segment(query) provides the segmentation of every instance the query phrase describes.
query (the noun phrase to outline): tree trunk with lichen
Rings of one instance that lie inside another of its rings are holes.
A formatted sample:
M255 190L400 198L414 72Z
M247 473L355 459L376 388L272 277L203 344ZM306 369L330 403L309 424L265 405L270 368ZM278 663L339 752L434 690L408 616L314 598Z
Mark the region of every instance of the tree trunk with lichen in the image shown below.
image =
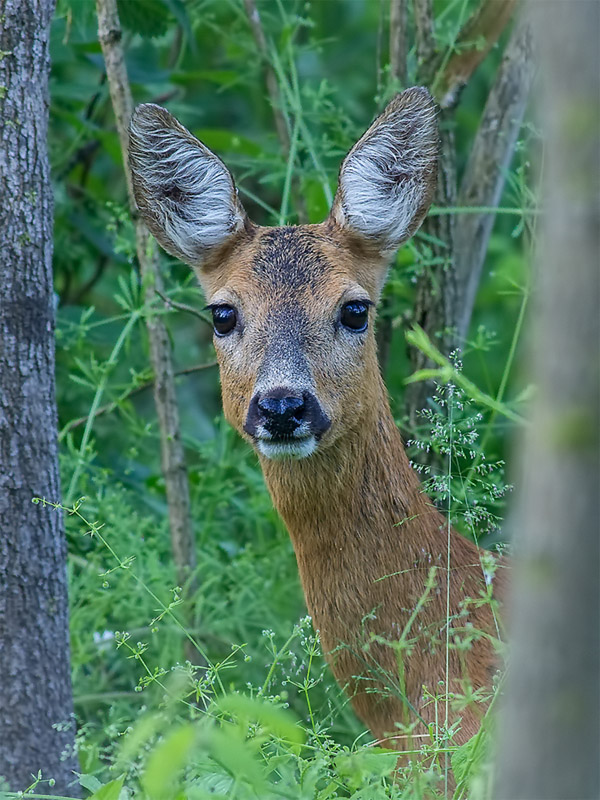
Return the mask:
M0 775L14 791L26 789L40 769L44 780L54 779L56 784L40 783L35 792L77 795L75 784L74 728L69 655L66 550L61 513L31 501L36 495L60 503L54 382L54 313L52 271L53 210L47 149L49 51L48 42L54 0L1 0L0 9L0 521Z

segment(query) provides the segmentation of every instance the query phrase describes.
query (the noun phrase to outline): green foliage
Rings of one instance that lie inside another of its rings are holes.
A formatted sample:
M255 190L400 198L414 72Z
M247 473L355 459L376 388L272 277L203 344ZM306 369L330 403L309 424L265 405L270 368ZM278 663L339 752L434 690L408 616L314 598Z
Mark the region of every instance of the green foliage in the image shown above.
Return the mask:
M418 415L431 427L425 439L407 441L407 446L417 455L421 452L437 454L432 463L414 463L413 467L423 476L424 489L437 505L451 516L454 526L466 535L485 545L498 530L502 521L506 494L512 487L504 482L504 461L489 461L483 449L478 444L479 435L478 428L483 418L482 412L473 410L474 402L460 385L464 382L461 363L455 352L447 362L449 383L438 385L430 407L422 410ZM450 382L452 378L457 378L457 384Z
M373 747L329 673L304 608L291 543L268 498L255 456L223 422L210 328L202 317L203 299L187 267L161 255L167 297L146 305L135 264L134 232L128 216L121 153L106 86L92 0L60 0L52 29L52 97L49 138L55 189L55 267L57 303L57 386L69 556L72 661L82 787L94 798L316 798L423 798L443 795L446 739L440 730L414 752L411 764L395 774L396 756ZM262 224L297 222L303 206L309 221L321 221L328 211L340 159L398 86L389 79L385 5L366 0L258 2L272 65L279 83L281 110L295 135L293 153L287 161L276 136L272 108L265 91L264 62L256 48L241 0L120 0L128 69L136 102L163 103L231 167L250 217ZM463 350L464 369L438 361L437 378L452 381L422 419L431 432L411 431L412 438L448 457L449 475L426 474L437 500L472 536L487 536L501 518L503 489L498 469L507 447L505 410L516 416L514 397L527 385L514 367L527 291L522 240L530 231L526 146L517 153L493 237L475 312L474 337ZM181 592L172 562L156 420L152 402L145 319L158 313L166 320L173 345L198 555L198 592L193 599L192 626L182 626ZM387 378L394 408L401 408L407 369L404 321L413 304L416 278L434 265L428 237L419 234L396 258L385 293L394 329ZM498 56L487 60L466 93L455 122L462 170ZM474 3L444 3L436 32L441 47L451 46L462 18ZM460 787L476 772L480 758L465 746L452 757ZM186 661L185 641L197 645L198 659ZM409 53L409 74L415 79L415 48ZM449 421L443 410L450 401L457 414ZM474 500L485 515L472 514Z

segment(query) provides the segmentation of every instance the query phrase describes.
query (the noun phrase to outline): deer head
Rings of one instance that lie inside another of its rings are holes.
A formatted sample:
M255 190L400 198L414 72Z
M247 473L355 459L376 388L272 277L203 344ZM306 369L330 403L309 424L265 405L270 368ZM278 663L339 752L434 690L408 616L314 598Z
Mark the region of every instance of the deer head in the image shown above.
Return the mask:
M435 186L438 143L435 105L425 88L411 88L396 96L345 157L340 170L338 188L329 217L321 224L275 228L255 226L248 218L240 202L231 174L218 158L162 108L150 104L137 107L131 125L129 156L137 207L150 230L166 251L188 263L196 272L212 312L226 418L267 459L302 459L323 451L360 426L374 388L380 384L373 327L375 311L391 256L418 229L431 203Z

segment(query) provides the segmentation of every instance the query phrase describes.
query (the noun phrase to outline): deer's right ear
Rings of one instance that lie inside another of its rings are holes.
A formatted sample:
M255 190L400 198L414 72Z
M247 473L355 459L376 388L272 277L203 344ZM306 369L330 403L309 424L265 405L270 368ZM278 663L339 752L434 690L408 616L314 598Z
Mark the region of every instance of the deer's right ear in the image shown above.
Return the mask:
M142 104L135 111L130 125L129 160L135 198L140 214L151 232L166 251L193 266L199 266L212 249L224 243L245 225L246 214L239 200L231 174L220 160L164 109L154 104Z
M397 95L346 156L340 170L339 183L331 214L337 224L371 243L382 253L390 253L415 233L423 220L432 201L436 184L438 149L438 135L435 104L428 91L421 87L413 87Z

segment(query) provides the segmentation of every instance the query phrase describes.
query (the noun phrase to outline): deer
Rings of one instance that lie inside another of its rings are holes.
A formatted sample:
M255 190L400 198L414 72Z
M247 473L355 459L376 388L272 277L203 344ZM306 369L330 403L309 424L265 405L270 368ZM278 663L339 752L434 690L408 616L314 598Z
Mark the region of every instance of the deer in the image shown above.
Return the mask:
M233 179L223 162L164 109L151 103L137 106L130 125L129 161L137 209L164 251L192 266L212 314L225 418L256 450L270 495L291 536L308 611L334 676L347 693L355 711L380 744L401 751L407 736L425 735L440 714L436 697L478 695L488 692L497 668L497 620L489 589L490 580L477 545L455 531L427 497L405 451L379 367L374 332L376 309L393 255L420 227L435 194L439 145L435 103L426 88L414 87L397 94L343 159L333 204L325 222L264 228L251 222L240 201ZM483 706L471 702L463 706L451 735L455 744L464 743L479 730ZM501 590L502 575L496 572L493 591Z

